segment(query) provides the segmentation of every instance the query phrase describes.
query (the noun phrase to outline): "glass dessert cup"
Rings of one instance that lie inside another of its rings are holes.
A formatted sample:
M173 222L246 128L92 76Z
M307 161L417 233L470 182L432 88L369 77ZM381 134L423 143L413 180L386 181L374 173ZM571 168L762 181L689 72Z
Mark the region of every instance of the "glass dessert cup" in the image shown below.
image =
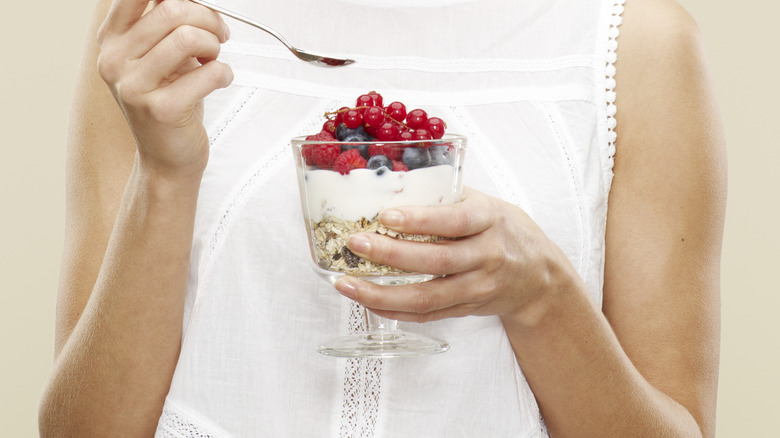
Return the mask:
M360 143L315 141L307 141L303 136L291 140L297 171L302 208L310 249L310 258L314 271L322 278L333 283L342 276L348 275L381 285L401 285L418 283L435 279L434 275L404 271L360 258L348 249L347 242L351 235L360 232L378 233L397 239L431 242L441 239L436 236L402 234L386 228L377 219L382 210L404 206L432 206L458 202L462 199L462 163L467 139L458 135L447 134L440 139L434 140ZM444 352L450 347L446 341L400 330L396 321L366 311L366 332L347 335L330 341L317 348L324 355L340 357L389 357L426 355ZM343 174L330 168L317 168L311 155L316 148L358 149L363 156L385 155L387 165L374 168L354 168Z

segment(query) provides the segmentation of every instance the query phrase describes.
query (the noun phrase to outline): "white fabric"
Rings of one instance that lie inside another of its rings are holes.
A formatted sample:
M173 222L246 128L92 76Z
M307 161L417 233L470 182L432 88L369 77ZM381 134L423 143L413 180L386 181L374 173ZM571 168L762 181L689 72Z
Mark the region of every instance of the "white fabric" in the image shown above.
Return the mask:
M212 94L206 101L206 124L211 138L211 154L200 194L185 312L182 351L157 433L159 437L547 437L536 401L516 361L501 324L497 317L468 317L421 324L401 324L401 328L446 339L453 345L447 353L429 357L379 360L328 358L314 351L319 342L360 328L359 307L343 297L311 271L289 138L319 132L325 111L352 104L358 95L376 89L389 102L399 100L445 119L449 131L469 136L464 184L522 206L566 253L596 301L601 301L606 203L611 182L614 147L614 67L617 31L623 0L487 0L434 2L425 8L388 7L388 2L365 0L222 0L217 3L273 26L295 44L313 52L349 56L359 62L343 69L326 69L298 62L269 36L230 20L232 35L221 56L236 71L235 85Z

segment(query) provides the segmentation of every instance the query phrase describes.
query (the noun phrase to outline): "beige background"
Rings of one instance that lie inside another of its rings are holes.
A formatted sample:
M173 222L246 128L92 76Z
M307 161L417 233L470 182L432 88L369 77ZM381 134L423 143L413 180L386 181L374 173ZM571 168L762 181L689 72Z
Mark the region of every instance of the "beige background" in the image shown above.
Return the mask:
M68 107L76 66L93 0L69 1L17 1L3 6L0 57L0 206L0 347L0 435L7 437L36 437L36 404L51 364L55 292L63 234L64 184L63 162ZM727 223L723 261L723 334L718 426L720 437L778 437L777 419L780 414L780 206L780 110L780 30L780 1L758 0L749 3L720 0L680 0L700 24L706 39L728 136L730 173Z

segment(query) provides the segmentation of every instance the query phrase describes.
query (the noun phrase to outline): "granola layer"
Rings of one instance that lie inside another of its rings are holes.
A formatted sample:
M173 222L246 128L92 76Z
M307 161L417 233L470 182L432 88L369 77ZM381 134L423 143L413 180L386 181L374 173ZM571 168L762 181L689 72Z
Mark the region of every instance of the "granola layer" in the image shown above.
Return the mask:
M383 226L376 216L370 220L362 218L358 221L344 220L329 216L325 216L321 221L311 223L313 238L315 259L320 268L331 271L357 276L377 276L411 274L411 272L375 263L357 256L348 249L347 241L352 234L363 232L371 232L391 237L395 239L424 242L434 242L440 240L438 236L398 233Z

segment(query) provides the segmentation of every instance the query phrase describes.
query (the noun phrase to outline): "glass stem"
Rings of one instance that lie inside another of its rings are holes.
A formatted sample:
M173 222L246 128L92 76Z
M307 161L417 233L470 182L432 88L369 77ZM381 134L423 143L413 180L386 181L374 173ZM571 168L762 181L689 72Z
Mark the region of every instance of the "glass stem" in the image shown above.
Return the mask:
M398 321L379 316L370 311L366 310L368 332L373 333L389 333L397 331Z

